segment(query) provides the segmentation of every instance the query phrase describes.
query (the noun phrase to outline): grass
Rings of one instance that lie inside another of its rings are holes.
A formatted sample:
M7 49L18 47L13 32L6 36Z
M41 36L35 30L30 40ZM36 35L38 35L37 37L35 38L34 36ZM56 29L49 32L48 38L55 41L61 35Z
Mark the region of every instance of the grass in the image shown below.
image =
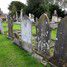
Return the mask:
M5 21L4 23L2 23L4 30L4 32L8 31L8 25Z
M32 35L34 35L35 37L36 33L36 28L33 24L32 27Z
M0 67L45 67L40 63L28 53L22 49L21 49L17 46L13 44L11 40L7 39L8 38L4 35L1 35L0 33Z
M13 30L20 30L20 28L21 28L19 24L13 24ZM4 32L7 32L8 30L8 25L5 21L3 24Z
M52 40L56 40L57 29L53 29L51 32L51 38Z

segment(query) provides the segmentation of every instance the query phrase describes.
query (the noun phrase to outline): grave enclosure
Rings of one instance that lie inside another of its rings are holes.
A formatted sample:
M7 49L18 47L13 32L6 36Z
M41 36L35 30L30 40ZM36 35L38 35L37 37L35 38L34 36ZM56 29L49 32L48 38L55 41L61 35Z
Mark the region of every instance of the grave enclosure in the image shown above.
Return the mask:
M30 20L30 17L27 16L25 15L25 16L22 16L22 11L21 11L21 16L20 17L21 17L21 22L20 23L21 24L21 33L20 34L21 35L20 38L21 38L22 44L20 45L20 47L23 47L24 49L27 50L28 52L31 52L32 54L37 54L39 56L43 57L42 60L45 59L45 58L49 60L51 57L49 51L50 51L50 41L52 40L50 39L50 32L51 32L51 29L50 28L49 18L48 18L47 14L44 13L44 14L41 15L40 18L36 21L36 29L37 29L36 44L34 45L34 48L32 44L32 20ZM54 45L54 57L55 57L60 60L59 61L58 60L55 60L58 61L57 64L60 65L60 64L58 64L58 62L61 62L61 63L63 62L66 63L67 61L66 60L67 60L67 45L66 45L67 44L67 39L66 38L67 37L67 33L66 30L67 30L66 22L67 22L66 19L67 19L67 17L66 17L60 21L61 21L58 27L58 31L57 31L57 39L55 45ZM18 39L15 36L16 40L13 41L17 41L20 42L18 37ZM60 61L62 59L62 62ZM62 66L63 66L63 63ZM20 44L20 43L19 44ZM62 58L63 58L63 59ZM51 62L51 61L50 62ZM59 66L58 66L59 67Z

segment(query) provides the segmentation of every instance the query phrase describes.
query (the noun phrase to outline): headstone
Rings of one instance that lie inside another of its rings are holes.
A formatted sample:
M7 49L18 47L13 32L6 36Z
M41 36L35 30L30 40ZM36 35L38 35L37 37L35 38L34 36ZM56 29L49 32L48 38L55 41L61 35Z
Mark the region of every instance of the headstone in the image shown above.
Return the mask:
M50 36L48 35L50 35L49 32L50 32L49 29L49 20L47 14L46 15L45 13L41 15L39 19L38 26L37 25L38 29L38 31L37 38L38 43L37 46L38 44L37 49L42 55L46 56L47 54L48 56L49 50L49 45L48 44Z
M61 17L58 17L58 22L62 21L61 20Z
M21 47L22 44L18 34L16 33L14 33L14 38L13 43Z
M2 23L2 19L0 17L0 33L4 34Z
M58 23L52 22L51 21L50 26L52 29L58 28Z
M34 22L34 15L30 13L29 14L29 18L31 22Z
M67 15L66 17L62 19L60 24L58 25L57 38L55 45L55 53L54 54L56 58L57 56L57 61L59 66L59 63L63 62L61 63L66 62L67 64Z
M23 9L21 9L20 14L20 22L22 22L23 16Z
M32 32L31 34L32 27L32 23L27 16L24 16L22 20L21 27L21 38L24 42L24 46L23 46L25 50L29 51L30 53L32 50L32 40L31 42L32 38L31 40L32 36Z
M29 18L30 20L32 16L30 12L29 14Z
M54 15L53 13L52 19L50 23L50 27L54 29L58 27L58 22L57 24L58 20L57 12L58 11L54 10Z
M8 17L8 38L10 38L10 40L13 36L13 21L11 17L10 16L9 14Z
M58 19L57 12L58 11L54 10L54 15L53 13L52 20L53 22L57 22Z
M18 15L16 11L16 20L18 23Z

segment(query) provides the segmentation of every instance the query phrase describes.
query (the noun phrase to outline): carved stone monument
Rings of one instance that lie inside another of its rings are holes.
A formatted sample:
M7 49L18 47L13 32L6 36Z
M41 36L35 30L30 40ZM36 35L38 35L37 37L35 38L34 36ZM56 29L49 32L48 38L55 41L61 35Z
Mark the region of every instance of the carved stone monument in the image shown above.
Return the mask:
M8 38L12 38L13 36L13 22L11 17L10 16L9 14L8 16Z
M58 67L61 67L59 65L62 65L60 63L66 64L65 63L67 64L67 16L61 20L61 22L58 27L57 38L55 45L55 50L54 54L57 59L56 59L58 64Z
M54 29L58 27L58 22L57 24L58 20L57 12L58 11L54 10L54 15L53 13L52 19L50 23L50 27Z
M57 22L58 19L57 12L58 11L54 10L54 15L53 13L52 20L53 22Z
M26 50L30 52L32 52L32 38L31 40L32 36L32 32L31 34L32 28L32 23L28 17L29 16L24 15L22 19L21 28L21 38L23 42L24 42L22 47Z
M14 38L13 43L19 46L20 47L22 47L22 44L18 34L16 33L14 33Z
M47 14L46 15L45 13L41 15L38 22L37 29L37 40L38 44L37 42L37 48L36 49L41 55L45 57L46 56L49 54L49 43L48 45L50 37L49 34L50 36L49 32L50 34L49 27L49 20Z
M0 17L0 33L4 34L2 23L2 19Z
M20 16L21 28L21 34L20 32L21 36L21 40L23 43L23 45L21 47L30 52L32 52L32 42L31 41L32 35L31 31L32 27L31 28L32 24L30 20L27 15L23 15L23 10L22 8L20 12Z

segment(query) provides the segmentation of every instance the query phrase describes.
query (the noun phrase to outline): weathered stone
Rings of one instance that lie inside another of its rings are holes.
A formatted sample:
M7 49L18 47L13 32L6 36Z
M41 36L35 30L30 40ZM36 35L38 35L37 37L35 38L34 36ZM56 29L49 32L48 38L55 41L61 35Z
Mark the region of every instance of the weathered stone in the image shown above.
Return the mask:
M32 23L29 18L25 15L24 17L23 15L21 26L21 38L24 43L23 44L23 48L28 51L31 52L32 52L32 38L31 40L32 36L32 32L31 34L32 28Z
M12 38L13 36L13 22L12 18L8 15L8 38Z
M23 46L21 46L22 44L19 37L20 36L16 33L14 33L14 38L13 43L21 47Z
M58 26L57 39L55 45L55 55L54 53L55 57L59 58L58 59L60 63L60 59L61 60L65 62L67 62L67 15L66 17L62 19L60 24Z
M2 19L0 17L0 33L3 34L4 34L2 23Z
M36 46L36 48L41 54L42 55L43 54L45 56L49 54L49 47L48 42L50 38L50 34L48 33L50 33L49 26L49 20L47 14L46 15L45 13L41 15L39 19L39 23L38 21L37 25L38 23L37 28L37 42L38 42Z

